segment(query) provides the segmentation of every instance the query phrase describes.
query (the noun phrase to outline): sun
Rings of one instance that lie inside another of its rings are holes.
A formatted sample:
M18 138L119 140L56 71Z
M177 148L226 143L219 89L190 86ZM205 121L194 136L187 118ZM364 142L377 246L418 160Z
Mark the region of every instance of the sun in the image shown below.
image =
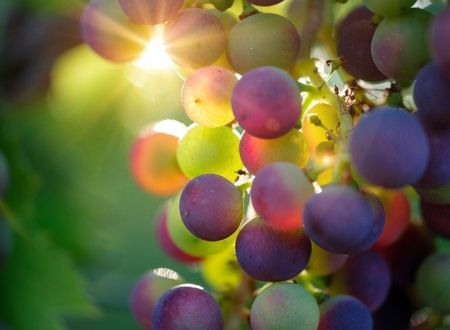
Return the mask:
M150 40L148 44L139 58L135 60L133 64L138 68L147 70L156 69L160 70L163 69L170 69L174 68L174 64L165 50L165 47L163 37L163 31L162 27L155 27Z

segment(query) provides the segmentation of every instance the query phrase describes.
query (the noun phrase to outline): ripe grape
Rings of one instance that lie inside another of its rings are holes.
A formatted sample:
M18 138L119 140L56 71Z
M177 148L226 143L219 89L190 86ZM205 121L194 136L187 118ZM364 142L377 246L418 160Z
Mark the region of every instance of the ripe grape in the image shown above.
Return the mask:
M389 188L396 188L417 182L424 173L429 159L429 151L428 140L424 130L416 117L398 108L385 107L373 110L363 117L352 131L349 143L350 154L353 166L362 178L373 184Z
M151 29L147 26L139 25L132 22L129 19L123 12L119 5L118 1L104 0L91 0L89 4L85 7L80 18L81 32L83 40L87 44L97 53L101 56L111 61L118 62L126 62L134 60L139 56L146 46L151 36Z
M417 274L416 286L420 297L421 297L426 304L443 313L450 313L450 252L435 252L435 253L427 257L420 267Z
M245 131L240 142L240 156L246 168L250 173L254 174L256 173L265 166L277 162L289 162L303 168L306 164L308 159L308 151L306 141L303 133L295 129L292 129L286 134L274 139L263 139L255 137Z
M309 260L311 252L311 242L299 228L295 230L287 231L279 231L274 229L270 226L261 218L256 218L244 225L237 237L236 242L236 257L242 269L251 276L258 280L275 282L288 280L299 274L306 266Z
M435 233L442 236L450 239L450 205L437 205L431 204L421 199L421 210L423 218L424 224L428 226Z
M392 17L400 15L408 9L412 7L417 0L363 0L363 3L371 10L375 13L382 16L387 17Z
M364 249L370 249L379 238L384 228L385 222L385 212L382 204L380 200L376 196L371 194L367 194L366 197L369 201L371 205L373 213L374 219L374 223L371 230L365 240Z
M313 186L306 177L304 173L296 166L290 163L278 162L266 166L258 171L252 185L250 193L253 207L258 214L273 227L280 230L291 230L299 228L303 223L303 211L304 205L308 199L314 192Z
M202 260L201 258L192 256L184 252L177 247L174 243L172 239L169 235L168 228L168 209L169 205L165 205L160 214L157 220L156 227L156 238L160 246L163 250L168 255L175 260L184 263L194 263L198 262Z
M237 80L233 72L221 67L215 66L208 66L198 70L185 81L182 92L182 104L189 118L193 121L203 126L210 127L218 127L223 126L231 122L234 118L231 107L231 98L232 92Z
M381 255L373 251L368 250L361 253L349 256L343 267L333 276L330 288L330 291L335 294L349 294L359 299L372 311L376 310L382 305L386 298L391 284L391 276L388 264Z
M250 134L260 138L274 138L279 137L285 134L295 127L301 111L301 98L299 89L295 81L284 71L274 67L261 67L246 73L236 85L232 95L232 108L238 124Z
M343 68L350 74L357 79L360 79L368 81L378 81L385 80L386 76L379 71L372 58L371 49L372 40L377 26L369 20L359 20L342 29L337 42L337 54L343 58Z
M138 184L149 192L156 195L165 196L173 195L183 188L188 180L181 171L177 162L176 155L179 139L175 134L174 130L185 131L185 126L178 122L171 120L165 120L149 126L134 142L130 155L130 168L135 180ZM159 129L161 125L169 125L173 130L170 132L166 132Z
M375 32L372 42L372 56L375 64L382 73L393 79L406 81L413 80L419 69L429 61L430 55L428 49L428 30L433 16L429 13L420 9L409 9L404 15L393 18L386 18L380 23Z
M442 128L450 128L450 79L436 64L432 63L423 68L419 73L417 77L414 89L414 100L419 110L417 113L421 120L432 126Z
M340 254L348 254L358 252L365 248L367 238L371 235L375 222L374 211L368 199L363 195L352 188L345 186L331 185L325 187L322 192L311 197L306 204L304 210L304 224L306 233L310 239L321 247L328 251Z
M332 297L323 302L320 306L320 322L317 330L373 330L373 324L372 315L365 305L353 297L345 295L340 295L338 296Z
M196 236L204 240L211 241L215 241L222 240L232 235L239 227L243 214L243 200L240 191L230 182L221 176L213 174L206 174L198 177L189 182L183 190L180 199L180 212L183 222L189 231Z
M285 330L297 329L308 330L316 330L319 322L319 308L313 296L309 293L301 286L293 283L275 283L262 291L256 298L252 305L250 313L250 321L252 329L257 330L270 330L274 329Z
M342 32L350 26L356 22L361 21L371 21L373 17L375 14L371 11L370 11L366 6L362 5L355 8L348 13L341 21L337 23L336 28L336 35L338 40L342 38Z
M271 6L279 3L283 1L284 0L248 0L249 2L255 5L262 6Z
M184 0L119 0L120 5L124 12L133 22L140 24L156 25L167 21L175 16L181 8L183 4Z
M420 180L416 184L415 186L421 189L439 188L450 184L450 129L444 130L434 130L428 129L427 131L428 135L430 154L428 165Z
M193 330L197 329L212 330L221 330L223 327L223 321L221 311L219 306L213 297L209 293L199 286L191 284L184 284L175 287L167 291L158 301L154 309L151 317L152 321L152 329L157 330Z
M166 51L175 63L181 66L194 69L209 65L219 58L226 46L226 33L223 25L215 15L205 10L197 8L189 8L181 11L175 19L167 23L164 33L164 42L166 46Z
M151 315L154 306L158 300L166 291L175 286L183 283L183 279L175 272L166 268L159 268L148 272L141 276L134 286L130 298L130 303L131 309L136 320L140 325L147 329L151 329Z
M447 44L450 39L450 10L448 7L438 15L435 19L431 29L431 45L433 58L442 70L449 72L450 70L450 50Z
M232 182L238 177L237 173L243 166L239 156L239 139L235 132L229 127L210 128L194 125L193 124L179 143L177 151L177 159L180 167L184 174L189 178L193 178L203 174L215 174L223 176Z
M311 116L317 116L320 120L323 125L328 129L336 133L339 122L337 109L332 106L328 104L323 103L319 103L306 110L302 118L302 129L306 139L308 145L310 150L314 153L319 144L323 142L328 141L327 136L327 131L322 127L316 125L310 121Z
M293 67L298 55L300 48L300 38L295 27L289 20L282 16L274 14L264 13L260 13L246 18L234 26L229 35L227 53L231 64L236 71L242 74L258 67L267 66L274 66L286 70L288 70Z
M222 251L234 241L235 237L234 235L224 240L218 241L205 241L195 236L187 229L182 220L179 209L180 199L180 195L177 196L169 201L168 216L168 220L167 220L169 236L177 247L186 253L198 257L203 257L217 253Z
M410 218L410 207L408 199L405 193L399 190L384 190L377 193L377 195L380 199L383 205L385 213L385 223L384 228L379 238L376 243L376 246L381 247L390 245L399 239L408 226Z
M323 249L316 244L312 242L312 250L311 257L309 263L307 267L307 271L313 275L320 276L324 276L329 275L334 273L341 268L347 259L348 255L333 253Z
M3 197L6 192L8 188L9 184L9 166L6 158L4 154L0 150L0 198L2 195Z

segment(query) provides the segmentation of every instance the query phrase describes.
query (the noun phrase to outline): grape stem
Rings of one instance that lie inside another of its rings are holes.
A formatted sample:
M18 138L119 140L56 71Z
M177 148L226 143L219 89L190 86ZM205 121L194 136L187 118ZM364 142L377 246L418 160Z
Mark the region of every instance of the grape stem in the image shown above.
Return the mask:
M255 8L246 0L242 0L242 5L243 9L240 15L239 16L240 19L242 20L248 17L259 13L259 11Z

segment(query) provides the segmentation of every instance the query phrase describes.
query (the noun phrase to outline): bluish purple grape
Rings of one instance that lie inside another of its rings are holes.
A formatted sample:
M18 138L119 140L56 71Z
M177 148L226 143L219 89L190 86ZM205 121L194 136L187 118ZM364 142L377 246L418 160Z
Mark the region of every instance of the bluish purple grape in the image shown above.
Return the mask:
M166 291L175 286L183 283L183 279L174 271L164 268L159 268L148 272L141 276L134 286L131 294L130 301L131 309L136 320L140 325L146 329L151 329L151 316L154 306L158 300Z
M300 285L292 283L275 283L262 291L256 298L252 305L250 313L250 322L253 330L270 330L274 329L285 330L297 329L308 330L316 330L319 320L319 308L316 301L313 296Z
M261 138L275 138L285 134L295 127L301 111L301 98L299 89L295 81L283 70L273 67L261 67L246 73L236 85L232 95L232 107L234 115L240 126L253 136Z
M330 291L335 294L346 294L354 296L363 302L372 312L381 306L385 300L389 291L391 283L391 276L388 264L381 255L373 251L369 250L361 253L349 256L343 267L333 276L330 288Z
M439 205L431 204L421 199L421 208L423 221L426 226L430 228L433 232L446 238L450 239L450 205Z
M358 252L366 248L366 240L371 236L375 223L375 214L371 204L365 196L352 188L347 186L330 185L324 188L322 192L311 197L305 206L304 213L304 224L306 233L311 240L324 249L339 254L350 254Z
M218 304L213 297L209 293L199 286L191 284L184 284L175 287L167 291L158 301L153 310L152 317L152 330L222 330L223 326L223 320L220 308Z
M366 7L366 6L362 5L355 8L348 13L336 26L336 35L339 40L342 36L342 32L349 26L359 21L370 21L373 17L375 14L371 11Z
M435 18L431 30L431 45L433 58L440 68L447 72L450 72L450 49L448 46L448 40L450 40L450 8L447 8Z
M439 188L450 184L450 129L442 130L437 130L427 129L430 153L428 165L420 180L416 183L415 187L423 189Z
M340 295L338 296L332 297L323 302L320 306L320 322L317 330L372 330L373 324L372 315L366 306L357 299L353 297L345 295Z
M385 223L385 211L383 206L380 200L374 195L369 194L365 196L367 197L371 205L374 216L374 223L371 230L365 240L364 249L368 249L372 247L381 235L383 231Z
M236 240L236 257L242 269L251 276L256 279L263 281L269 281L273 282L289 280L299 274L307 266L311 253L311 242L299 228L295 230L287 231L278 231L269 226L262 218L255 218L246 224L241 230Z
M222 240L232 235L239 227L243 214L243 200L240 191L229 181L221 176L213 174L205 174L194 179L187 184L182 192L180 200L180 212L183 222L190 232L203 240L214 241Z
M418 108L417 114L421 120L430 125L441 128L450 128L450 77L441 71L441 70L436 64L432 63L421 69L417 77L414 89L414 100Z
M400 108L384 107L375 109L360 119L352 132L349 143L349 147L352 163L357 173L364 179L370 183L388 188L396 188L415 183L421 178L425 171L430 155L428 140L424 129L416 117Z
M337 53L343 60L343 68L355 78L370 81L379 81L387 79L385 75L378 69L373 60L371 50L372 40L377 26L369 19L364 20L359 20L342 29L337 41Z

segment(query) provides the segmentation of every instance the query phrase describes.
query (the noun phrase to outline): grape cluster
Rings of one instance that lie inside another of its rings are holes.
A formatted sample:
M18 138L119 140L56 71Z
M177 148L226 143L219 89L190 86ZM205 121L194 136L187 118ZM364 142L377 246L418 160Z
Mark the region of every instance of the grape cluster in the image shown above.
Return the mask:
M445 243L450 237L450 24L450 9L438 1L431 7L414 6L415 0L361 0L355 8L343 1L301 0L242 0L242 5L232 0L90 0L81 17L81 29L85 42L102 57L115 62L129 62L139 57L155 29L163 28L165 49L184 81L180 102L192 124L188 127L172 119L148 125L135 141L130 154L130 169L137 183L153 195L169 197L158 218L155 231L162 249L177 262L198 265L213 294L194 284L186 284L178 274L164 268L145 274L137 283L131 297L132 312L143 328L168 330L185 329L305 329L443 329L450 321L444 316L450 313L450 253L437 250L433 240ZM329 14L343 9L345 13L339 20ZM399 300L403 305L393 317L392 308Z

